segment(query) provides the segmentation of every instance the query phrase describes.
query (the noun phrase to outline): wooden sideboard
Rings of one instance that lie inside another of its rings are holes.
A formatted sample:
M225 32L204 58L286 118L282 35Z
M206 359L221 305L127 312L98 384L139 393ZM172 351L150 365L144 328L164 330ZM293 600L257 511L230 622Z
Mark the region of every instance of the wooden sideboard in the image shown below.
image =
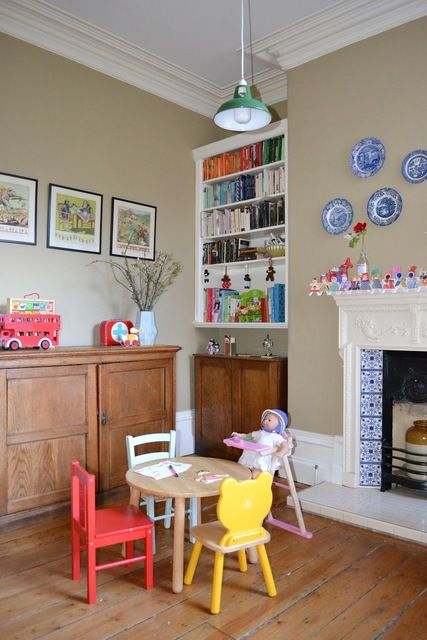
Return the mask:
M151 347L95 347L55 348L43 353L37 350L23 350L16 352L0 351L0 516L39 508L68 500L70 489L70 460L77 459L96 476L98 490L103 491L125 484L125 473L127 469L125 434L138 435L147 432L171 430L175 424L175 397L176 353L181 347L160 345Z
M232 431L249 432L258 429L262 412L269 407L287 411L287 358L268 358L249 356L228 356L217 354L212 356L206 355L194 355L195 373L195 397L196 417L195 440L197 454L236 460L240 454L239 450L228 447L223 443L223 439L229 437Z

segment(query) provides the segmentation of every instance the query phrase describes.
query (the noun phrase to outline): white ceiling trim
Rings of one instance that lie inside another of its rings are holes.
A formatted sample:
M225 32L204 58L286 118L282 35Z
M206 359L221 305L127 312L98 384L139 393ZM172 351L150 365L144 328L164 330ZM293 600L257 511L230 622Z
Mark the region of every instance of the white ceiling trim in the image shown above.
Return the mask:
M205 116L212 117L221 102L232 95L235 86L221 87L116 36L50 5L43 0L0 0L0 30L11 35L58 54L168 100ZM273 104L287 98L286 70L352 43L427 14L427 0L362 0L356 3L352 0L342 0L335 5L254 42L250 46L251 53L267 63L270 69L255 75L252 79L266 104Z
M352 0L342 0L332 6L253 42L250 49L254 56L285 71L336 50L410 21L427 15L427 0L361 0L357 3Z

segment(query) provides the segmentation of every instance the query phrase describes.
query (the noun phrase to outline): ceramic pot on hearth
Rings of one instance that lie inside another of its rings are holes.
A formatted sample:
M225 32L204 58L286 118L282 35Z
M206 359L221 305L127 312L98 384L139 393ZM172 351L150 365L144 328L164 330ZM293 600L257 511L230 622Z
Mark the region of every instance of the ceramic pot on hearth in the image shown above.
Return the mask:
M418 474L408 472L408 476L416 480L423 481L427 481L427 466L423 466L410 463L414 461L422 462L427 465L427 420L415 420L412 427L409 428L406 432L405 438L406 442L406 460L407 458L406 468L422 472L424 473ZM422 456L411 456L411 453L422 454Z

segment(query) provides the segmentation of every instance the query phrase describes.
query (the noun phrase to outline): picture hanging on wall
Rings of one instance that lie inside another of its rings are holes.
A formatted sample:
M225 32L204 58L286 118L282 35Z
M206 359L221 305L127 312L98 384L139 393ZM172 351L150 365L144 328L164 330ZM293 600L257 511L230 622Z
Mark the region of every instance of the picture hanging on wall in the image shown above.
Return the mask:
M102 195L58 185L50 184L49 189L48 229L47 236L47 247L59 249L93 253L101 253Z
M120 199L112 197L112 213L111 242L110 255L115 256L122 256L126 253L126 257L139 258L155 261L155 244L157 207L150 205Z
M35 245L36 241L37 188L39 182L35 179L4 173L0 173L0 242L21 243Z

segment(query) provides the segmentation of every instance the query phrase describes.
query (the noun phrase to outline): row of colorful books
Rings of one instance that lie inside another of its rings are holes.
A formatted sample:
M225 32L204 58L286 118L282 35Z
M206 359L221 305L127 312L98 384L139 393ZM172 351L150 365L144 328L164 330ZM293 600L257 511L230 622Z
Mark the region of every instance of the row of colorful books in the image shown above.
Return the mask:
M283 135L269 139L244 146L237 150L224 153L204 159L203 164L203 179L204 181L235 173L282 160L283 154Z
M211 323L221 323L225 322L238 323L267 322L285 322L285 284L275 283L265 291L258 289L251 289L240 293L236 290L213 287L204 288L204 321Z
M236 233L285 224L285 217L284 198L279 198L276 200L266 200L246 207L229 209L215 209L212 211L206 211L201 213L201 238L212 236Z
M271 170L255 174L242 175L230 180L213 184L204 185L203 192L203 205L205 209L226 204L236 203L250 199L283 193L285 192L285 170L283 166Z

